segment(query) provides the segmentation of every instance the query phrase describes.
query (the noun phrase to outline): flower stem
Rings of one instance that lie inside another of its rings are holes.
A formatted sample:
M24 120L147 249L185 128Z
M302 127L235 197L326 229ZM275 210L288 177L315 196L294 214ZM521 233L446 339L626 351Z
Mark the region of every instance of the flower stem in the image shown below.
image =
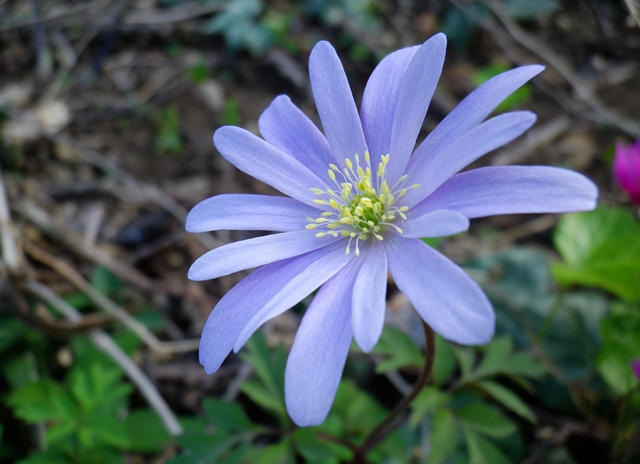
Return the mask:
M401 414L415 398L426 384L430 377L434 362L435 350L435 335L430 326L423 321L423 326L426 342L426 356L425 363L418 379L413 388L390 413L388 417L384 420L375 428L358 448L354 457L353 463L358 464L367 464L366 456L368 452L389 434L402 424L403 420L399 417Z

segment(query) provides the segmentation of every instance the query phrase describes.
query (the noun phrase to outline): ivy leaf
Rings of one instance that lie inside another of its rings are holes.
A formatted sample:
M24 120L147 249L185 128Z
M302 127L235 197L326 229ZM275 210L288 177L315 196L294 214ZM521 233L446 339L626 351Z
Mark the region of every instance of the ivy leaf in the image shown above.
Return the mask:
M431 379L435 385L442 386L451 378L456 366L456 360L452 344L444 339L440 336L436 334L435 349L435 357L431 375Z
M567 285L577 284L602 288L628 301L640 301L640 226L626 209L600 208L593 211L566 215L561 219L554 233L554 243L563 259L564 264L553 264L552 269L553 276L560 284Z

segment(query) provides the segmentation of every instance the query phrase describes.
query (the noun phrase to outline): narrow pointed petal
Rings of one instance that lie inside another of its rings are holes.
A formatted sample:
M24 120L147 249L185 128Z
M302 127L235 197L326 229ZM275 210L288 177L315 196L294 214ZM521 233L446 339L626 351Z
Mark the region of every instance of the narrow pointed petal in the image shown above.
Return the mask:
M403 79L410 62L420 47L419 45L399 50L390 54L383 59L374 70L369 79L365 88L361 108L361 121L370 153L372 166L376 168L381 160L381 156L389 153L391 142L391 132L398 102L398 96Z
M388 257L390 271L398 287L408 298L425 322L447 340L464 345L479 345L487 343L492 337L495 327L495 314L490 303L478 284L471 279L462 269L430 247L416 239L403 239L395 237L389 240Z
M281 95L276 98L260 117L258 122L260 131L266 141L288 154L309 168L320 178L325 178L329 163L335 163L329 144L324 136L311 120L299 109L295 106L287 96Z
M311 206L318 206L313 203L314 197L310 189L314 188L327 189L328 185L297 160L258 137L243 129L231 126L224 126L216 131L214 135L214 143L224 158L242 171L271 186L283 193Z
M413 58L402 80L392 127L389 152L391 156L388 168L388 178L392 186L401 177L415 146L417 137L422 127L426 113L440 77L446 51L446 36L441 33L435 35L421 46Z
M317 250L297 257L265 265L242 280L223 297L211 313L204 327L200 345L199 358L207 373L211 374L216 371L233 348L238 337L250 320L266 306L283 308L281 312L296 304L341 269L341 262L334 262L332 252L336 245L331 248ZM307 285L302 292L292 295L291 288L292 281L301 286ZM343 249L340 254L344 256Z
M352 336L350 323L351 313L351 291L354 275L346 268L322 286L304 316L295 338L285 369L285 399L287 410L292 419L298 426L305 427L321 424L328 414L334 399L346 361Z
M557 213L592 210L596 206L598 190L594 183L582 175L565 169L551 167L531 166L497 166L476 169L453 176L422 202L411 210L414 214L443 209L454 210L470 218L504 214L533 213Z
M367 251L365 255L360 257L363 262L357 275L353 288L351 323L356 341L362 350L367 353L371 351L380 338L384 324L386 303L385 299L387 284L387 259L385 250L381 244L374 244Z
M257 267L266 264L300 255L326 246L336 240L331 237L315 237L313 231L303 230L274 234L240 241L221 246L208 252L196 260L188 271L188 279L197 281L213 279L236 272Z
M238 352L255 331L264 323L282 313L299 302L347 265L353 258L353 253L345 255L345 242L340 241L320 250L323 254L315 261L297 275L291 277L279 293L269 300L264 302L259 310L247 323L238 336L234 344L234 351Z
M355 154L363 155L367 148L362 127L348 81L341 63L333 47L327 41L321 41L313 48L309 60L310 79L315 101L325 134L333 151L336 164L342 167L345 158L353 158Z
M527 111L520 111L499 115L481 124L454 141L438 154L412 163L415 158L411 159L407 172L410 177L406 180L407 185L415 183L421 184L421 188L409 190L406 196L405 203L410 208L425 198L450 177L480 157L510 142L518 137L532 126L536 119L535 114Z
M416 150L412 158L428 158L440 152L448 145L479 124L503 101L512 93L542 71L545 67L538 65L531 65L517 68L506 72L494 77L483 84L466 97L427 137Z
M448 211L443 208L439 210L432 210L424 214L419 215L420 211L411 210L412 217L400 225L403 231L402 237L409 238L418 238L441 237L452 235L468 230L469 226L469 219L460 213L455 211Z
M260 195L242 194L222 194L204 200L196 205L189 213L186 220L186 231L194 233L221 230L255 230L278 231L291 231L304 229L307 224L306 217L318 217L318 210L291 198Z

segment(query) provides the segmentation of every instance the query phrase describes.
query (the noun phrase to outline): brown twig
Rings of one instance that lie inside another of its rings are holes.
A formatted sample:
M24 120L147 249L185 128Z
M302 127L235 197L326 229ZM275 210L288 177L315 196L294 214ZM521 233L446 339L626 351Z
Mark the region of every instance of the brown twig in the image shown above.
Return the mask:
M167 354L197 350L200 340L186 340L162 342L145 326L132 317L128 312L98 291L74 269L63 261L59 259L27 240L23 240L23 248L32 258L52 268L92 300L92 302L106 312L112 315L138 336L150 349L161 354Z
M640 136L640 124L619 114L610 108L591 91L589 87L578 75L567 61L544 43L527 32L508 16L501 5L493 0L485 0L484 2L492 11L516 42L537 55L558 71L581 98L607 122L615 126L634 137Z
M640 28L640 1L636 0L624 0L626 5L628 8L630 12L632 17L634 18Z
M88 4L79 5L69 9L65 10L43 17L30 19L22 21L16 21L9 19L6 24L0 25L0 32L9 30L22 28L50 22L69 16L81 13L92 9L101 7L111 3L112 0L98 0Z
M14 229L11 219L7 195L1 171L0 172L0 238L2 246L2 257L5 265L12 274L18 272L20 265L20 252L16 244Z

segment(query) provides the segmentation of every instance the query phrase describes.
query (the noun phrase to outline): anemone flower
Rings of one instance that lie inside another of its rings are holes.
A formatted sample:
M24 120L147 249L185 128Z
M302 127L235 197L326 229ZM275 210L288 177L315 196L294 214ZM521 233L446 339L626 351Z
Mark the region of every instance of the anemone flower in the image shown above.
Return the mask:
M618 142L616 145L614 163L614 176L617 183L628 195L632 204L640 206L640 139L633 143L626 145Z
M199 355L207 374L217 370L231 350L238 351L258 327L293 306L320 287L303 318L288 358L285 374L285 398L289 414L300 427L323 423L335 396L352 338L368 353L381 336L385 314L385 296L388 270L424 321L446 339L461 345L486 344L494 333L495 314L484 292L461 268L419 239L465 232L471 218L514 213L554 213L594 209L598 192L593 183L578 173L551 167L486 167L456 174L471 162L522 135L537 119L530 111L509 112L484 121L503 100L544 68L533 65L510 70L489 80L465 99L413 150L442 69L446 46L445 35L437 34L422 45L401 49L384 58L368 80L359 114L335 49L325 41L316 44L309 58L310 80L324 134L285 96L278 96L258 119L262 139L239 127L221 127L213 137L220 154L236 167L289 197L222 193L196 205L187 218L187 230L193 233L223 229L278 232L221 246L200 257L189 270L190 280L212 279L250 268L261 267L237 284L217 304L204 326Z
M631 360L631 365L632 371L636 379L640 382L640 360L636 359Z

